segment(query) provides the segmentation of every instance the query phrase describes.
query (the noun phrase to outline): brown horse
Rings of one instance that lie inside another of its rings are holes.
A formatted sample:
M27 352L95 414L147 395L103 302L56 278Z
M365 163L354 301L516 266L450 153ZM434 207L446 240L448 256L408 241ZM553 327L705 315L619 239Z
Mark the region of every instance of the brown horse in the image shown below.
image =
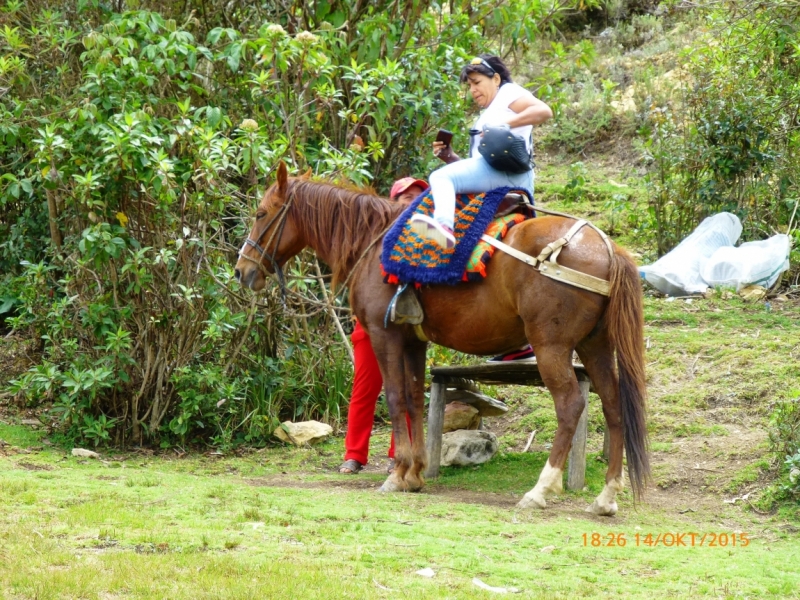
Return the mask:
M495 252L484 280L452 286L424 286L419 293L426 317L422 326L425 336L435 343L470 354L492 355L518 348L527 341L535 351L541 376L554 399L558 423L550 456L534 488L523 497L518 506L545 508L547 496L561 491L563 469L584 403L572 364L572 352L576 350L600 398L610 437L610 454L605 488L587 510L601 516L617 513L616 494L623 489L623 444L627 453L628 469L635 496L640 497L650 474L645 416L645 384L641 288L637 268L627 253L614 245L613 256L597 231L583 227L559 256L559 264L611 281L611 292L607 297L546 278L536 270L503 252ZM288 178L285 165L279 164L277 182L268 189L259 205L251 235L241 249L235 273L241 284L257 292L266 286L266 275L276 273L282 279L282 264L308 246L333 270L334 282L347 280L353 312L368 333L382 372L396 443L396 468L381 487L382 491L418 491L425 485L422 477L427 460L423 428L425 362L427 343L420 340L410 325L384 325L384 313L396 289L383 283L379 259L382 235L403 209L377 196L300 178ZM565 234L574 223L573 219L540 216L513 227L504 242L535 257L543 247ZM411 443L405 416L409 414L411 424Z

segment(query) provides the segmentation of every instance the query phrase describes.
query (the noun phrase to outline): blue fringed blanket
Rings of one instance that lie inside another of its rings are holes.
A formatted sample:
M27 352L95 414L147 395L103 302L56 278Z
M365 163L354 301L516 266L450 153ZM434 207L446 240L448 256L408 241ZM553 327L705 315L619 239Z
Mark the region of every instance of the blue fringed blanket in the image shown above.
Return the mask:
M415 212L432 216L434 205L430 190L418 197L398 219L384 238L381 261L388 282L410 282L426 284L455 284L466 280L465 271L473 250L492 221L498 207L509 191L520 191L514 188L501 187L482 194L457 196L454 234L457 242L453 249L446 250L430 240L422 238L412 231L408 220Z

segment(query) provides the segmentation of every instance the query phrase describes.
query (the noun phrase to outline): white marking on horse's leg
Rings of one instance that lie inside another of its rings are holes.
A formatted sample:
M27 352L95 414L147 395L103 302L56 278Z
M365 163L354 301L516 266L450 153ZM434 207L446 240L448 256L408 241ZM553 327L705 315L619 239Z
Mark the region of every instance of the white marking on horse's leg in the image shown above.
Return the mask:
M624 473L606 484L603 490L590 506L585 509L585 511L601 516L612 516L617 513L618 507L615 500L616 494L622 491L624 487Z
M520 509L529 507L546 508L546 498L551 495L559 493L563 490L562 479L562 470L552 467L548 461L545 465L542 471L535 487L524 496L517 505Z
M404 490L394 482L391 477L388 477L377 491L384 493L388 493L402 491Z
M408 486L407 482L399 477L397 467L394 472L388 476L378 491L386 493L389 492L403 492L408 491Z

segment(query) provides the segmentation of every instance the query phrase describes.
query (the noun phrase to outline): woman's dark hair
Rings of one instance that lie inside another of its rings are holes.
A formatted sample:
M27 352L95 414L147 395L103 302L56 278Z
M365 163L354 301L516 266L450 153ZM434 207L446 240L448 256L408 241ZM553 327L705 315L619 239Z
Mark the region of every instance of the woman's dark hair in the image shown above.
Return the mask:
M496 73L500 76L501 82L501 86L506 83L512 83L511 73L500 57L489 54L481 54L463 67L460 76L460 82L465 84L468 80L468 75L472 73L478 73L491 78Z

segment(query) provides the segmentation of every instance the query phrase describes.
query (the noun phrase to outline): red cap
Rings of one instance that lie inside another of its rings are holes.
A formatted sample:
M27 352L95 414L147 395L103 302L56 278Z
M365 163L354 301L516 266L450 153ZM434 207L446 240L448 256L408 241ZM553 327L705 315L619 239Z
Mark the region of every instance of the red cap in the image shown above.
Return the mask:
M399 195L406 191L409 188L415 185L419 186L423 191L429 188L429 184L423 180L416 179L412 177L406 177L395 181L391 189L389 196L391 199L395 199Z

